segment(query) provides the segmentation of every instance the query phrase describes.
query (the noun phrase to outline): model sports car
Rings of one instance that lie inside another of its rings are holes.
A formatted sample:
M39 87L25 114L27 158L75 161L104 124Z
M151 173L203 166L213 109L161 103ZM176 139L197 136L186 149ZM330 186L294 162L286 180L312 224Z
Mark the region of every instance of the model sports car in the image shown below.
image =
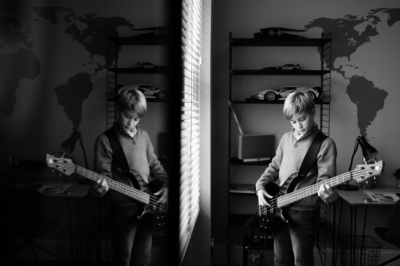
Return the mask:
M155 86L151 84L138 84L139 88L147 98L151 98L153 97L162 100L166 100L169 98L170 94L169 90L165 88L160 88Z
M148 37L163 37L168 35L168 27L163 26L159 26L159 27L138 28L132 29L135 31L140 31L143 33L135 35L132 37L141 37L139 38Z
M163 66L152 64L154 63L146 62L137 62L136 66L137 68L148 69L155 69L163 67Z
M281 86L277 88L263 90L256 93L251 96L252 101L253 100L262 101L267 101L272 102L278 100L284 100L289 94L290 93L296 91L301 91L310 93L311 96L314 101L318 100L321 94L321 88L319 87L315 87L293 86Z
M300 70L301 68L300 64L284 64L286 65L279 66L267 67L261 69L263 70Z
M287 32L304 32L307 30L302 30L286 28L278 27L267 27L269 28L264 28L260 29L260 31L254 34L255 38L304 38L306 37L297 34L289 33Z
M166 100L168 99L170 95L170 91L168 89L164 88L160 88L155 86L151 84L133 84L132 86L136 87L138 89L144 94L146 98L153 98L161 100Z

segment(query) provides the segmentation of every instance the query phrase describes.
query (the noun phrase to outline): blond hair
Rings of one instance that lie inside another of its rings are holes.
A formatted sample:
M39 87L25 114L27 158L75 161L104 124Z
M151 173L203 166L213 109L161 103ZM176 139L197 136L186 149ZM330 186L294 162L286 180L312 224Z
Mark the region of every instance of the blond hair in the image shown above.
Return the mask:
M122 87L119 91L119 95L117 99L116 104L117 112L122 112L127 110L131 111L135 111L141 119L144 116L147 110L147 103L146 98L143 93L139 90L137 86L131 85L127 85Z
M296 91L289 94L284 103L283 112L284 115L287 120L290 120L294 114L300 113L304 112L310 114L315 114L315 106L313 101L312 98L308 92L304 92Z

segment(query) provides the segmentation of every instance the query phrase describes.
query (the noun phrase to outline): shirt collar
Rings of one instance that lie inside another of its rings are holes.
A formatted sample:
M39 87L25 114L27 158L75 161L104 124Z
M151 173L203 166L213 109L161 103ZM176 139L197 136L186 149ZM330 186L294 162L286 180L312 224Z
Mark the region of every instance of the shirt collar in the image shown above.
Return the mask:
M292 128L292 132L294 137L297 141L310 135L316 131L317 129L318 131L318 126L316 122L314 124L307 133L302 136L297 136L295 133L295 131L293 127Z
M135 138L133 137L135 136L137 132L137 127L135 131L131 133L132 132L128 132L122 129L122 127L116 122L115 121L114 125L120 133L121 133L131 138Z

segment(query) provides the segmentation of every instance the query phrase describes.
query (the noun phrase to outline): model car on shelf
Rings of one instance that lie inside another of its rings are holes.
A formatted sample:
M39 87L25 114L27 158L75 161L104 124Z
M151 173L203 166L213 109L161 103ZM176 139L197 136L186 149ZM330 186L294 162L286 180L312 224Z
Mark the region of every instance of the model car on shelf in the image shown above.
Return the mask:
M262 68L261 70L269 70L267 71L274 70L300 70L301 68L300 64L285 64L281 66L275 66Z
M138 37L142 38L151 37L164 37L168 35L168 27L162 26L158 26L160 27L155 27L139 28L132 29L135 31L141 31L142 33L134 35L133 37Z
M296 91L301 91L310 93L311 96L314 101L316 101L320 98L321 92L321 88L319 87L315 87L295 86L281 86L276 88L263 90L257 92L251 96L251 100L256 101L265 101L272 102L278 100L284 100L289 94L290 93Z
M306 37L297 34L289 33L287 32L304 32L307 30L302 30L286 28L278 27L266 27L268 28L263 28L258 31L260 32L254 33L254 37L257 38L304 38Z
M148 62L137 62L136 67L136 68L147 69L157 69L162 68L165 66L158 65Z
M138 89L144 94L146 98L149 98L161 100L165 100L169 99L170 93L170 92L168 89L164 88L159 88L152 84L133 84L132 86L136 87ZM120 92L120 88L118 91L118 95ZM124 86L120 86L121 88Z

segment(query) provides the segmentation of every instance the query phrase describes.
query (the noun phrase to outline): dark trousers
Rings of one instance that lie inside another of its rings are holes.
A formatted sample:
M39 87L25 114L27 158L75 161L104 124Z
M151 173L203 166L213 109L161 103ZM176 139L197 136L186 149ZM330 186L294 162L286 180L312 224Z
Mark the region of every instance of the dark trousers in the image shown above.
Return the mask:
M289 209L287 218L289 223L282 226L281 228L274 232L274 246L275 266L313 266L314 264L313 250L316 234L319 212L318 210L314 211L297 211Z
M111 212L114 220L113 227L113 266L148 266L151 260L152 236L153 232L153 228L151 220L149 216L145 216L141 219L136 218L141 214L138 210L138 206L113 206Z

